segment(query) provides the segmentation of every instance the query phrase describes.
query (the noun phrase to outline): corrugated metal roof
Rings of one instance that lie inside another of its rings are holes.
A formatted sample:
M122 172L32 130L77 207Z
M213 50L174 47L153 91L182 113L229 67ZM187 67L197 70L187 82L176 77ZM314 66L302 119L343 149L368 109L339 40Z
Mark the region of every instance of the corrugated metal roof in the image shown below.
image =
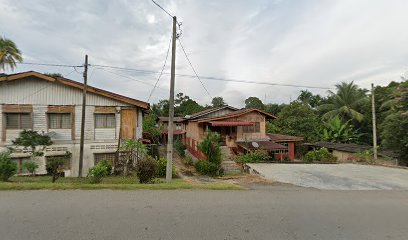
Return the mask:
M272 141L301 141L305 138L299 136L295 136L280 134L276 134L268 133L266 134L270 139Z
M251 122L239 121L211 121L213 122L208 122L213 126L250 126L255 125Z

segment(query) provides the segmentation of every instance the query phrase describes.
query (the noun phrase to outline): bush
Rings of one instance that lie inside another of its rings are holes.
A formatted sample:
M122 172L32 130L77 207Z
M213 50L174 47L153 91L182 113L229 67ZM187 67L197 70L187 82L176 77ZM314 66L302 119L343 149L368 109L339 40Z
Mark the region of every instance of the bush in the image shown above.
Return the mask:
M199 150L203 152L206 156L208 161L212 163L216 163L218 167L221 163L221 150L219 144L220 140L220 136L218 133L209 131L206 136L204 140L198 145Z
M186 156L185 155L186 146L180 141L178 140L174 142L174 147L179 155L182 157Z
M52 176L52 181L53 183L58 179L61 174L61 168L64 164L66 160L65 158L61 157L52 157L47 160L46 169L48 174Z
M3 152L0 152L0 177L2 181L6 181L12 176L17 173L17 163L11 160L11 153L7 151Z
M241 154L237 156L237 161L243 163L255 163L267 160L269 159L269 156L267 152L266 151L256 150L256 151L245 153L247 154Z
M88 176L90 179L90 183L100 183L103 177L109 175L112 168L112 166L106 161L102 161L90 169L89 170Z
M97 164L101 164L107 168L107 170L108 174L106 175L110 175L112 172L112 165L109 161L105 160L103 160Z
M318 150L314 150L310 151L305 155L304 159L305 161L310 163L314 161L325 162L336 162L337 158L331 153L327 150L329 149L322 147L324 148L322 148Z
M167 160L164 158L159 158L158 163L157 177L164 177L166 176ZM172 176L173 178L178 177L174 164L172 164Z
M191 166L195 165L194 164L194 162L191 156L187 155L186 157L185 155L184 162L185 164Z
M136 165L137 167L136 172L139 179L140 183L147 183L151 181L155 176L157 172L158 166L158 165L157 161L149 156L145 156L144 158L138 160Z
M31 175L35 175L36 168L37 170L39 166L36 162L32 161L27 161L29 162L25 162L22 164L22 168L27 169L27 171L31 173Z
M214 176L219 174L219 172L220 168L218 164L209 162L210 161L203 160L201 160L196 162L195 167L196 169L200 174Z

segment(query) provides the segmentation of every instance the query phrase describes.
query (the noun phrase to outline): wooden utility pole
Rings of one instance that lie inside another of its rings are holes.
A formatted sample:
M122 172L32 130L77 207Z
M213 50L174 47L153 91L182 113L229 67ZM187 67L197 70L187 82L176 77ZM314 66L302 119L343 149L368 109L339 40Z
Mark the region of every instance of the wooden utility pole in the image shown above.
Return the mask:
M372 118L373 136L373 148L374 160L376 161L378 157L377 154L377 140L376 123L376 119L375 102L375 94L374 92L375 90L373 82L371 85L371 90L372 110Z
M79 164L78 177L82 177L83 160L84 154L84 143L85 123L86 103L87 85L87 81L88 61L88 55L85 55L85 61L83 77L84 79L83 94L82 109L81 126L80 141L80 145Z
M177 21L176 16L173 16L173 23L172 44L172 48L171 71L170 91L169 104L169 112L168 133L167 154L166 177L166 181L168 182L172 180L172 170L173 148L173 129L174 107L174 96L175 74L175 68L176 46L176 27Z

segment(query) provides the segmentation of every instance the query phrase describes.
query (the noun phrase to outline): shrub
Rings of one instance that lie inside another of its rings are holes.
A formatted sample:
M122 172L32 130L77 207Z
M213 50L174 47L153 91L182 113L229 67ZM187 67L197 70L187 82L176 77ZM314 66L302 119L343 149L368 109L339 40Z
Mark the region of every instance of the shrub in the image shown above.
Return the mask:
M158 166L157 173L156 173L158 177L164 177L166 176L167 160L164 158L159 158L158 162L157 160ZM172 177L176 177L178 176L176 171L175 166L176 165L172 164Z
M11 155L11 153L7 151L3 152L0 152L0 177L2 181L6 181L12 176L17 173L17 163L11 160L10 153Z
M108 174L106 175L110 175L112 172L112 165L109 161L105 160L103 160L97 164L101 164L107 168L107 170Z
M191 156L187 155L186 157L185 155L184 162L185 164L191 166L195 165L194 164L194 162Z
M249 152L245 154L241 154L237 156L237 161L243 163L255 163L267 160L269 159L269 156L267 152L265 151L260 150L256 150L256 151Z
M106 161L102 161L90 169L89 170L88 176L90 180L90 183L100 183L103 177L104 177L110 174L109 167L111 171L112 166Z
M136 166L136 170L137 176L139 179L140 183L147 183L153 179L157 173L158 165L157 161L149 156L145 156L144 158L139 159Z
M186 156L185 155L186 146L180 141L178 140L174 142L174 147L179 155L182 157Z
M61 174L61 168L64 164L66 160L65 158L59 157L52 157L47 160L46 169L48 174L52 176L52 181L53 183L58 179Z
M329 149L322 147L324 148L322 148L318 150L314 150L310 151L305 155L304 160L307 162L319 161L322 162L335 162L337 159L334 155L327 150Z
M199 150L203 152L206 156L208 161L216 164L219 166L221 162L221 150L219 144L220 140L220 136L218 133L209 131L206 136L204 140L198 145Z
M214 176L218 174L220 169L219 165L205 160L200 160L202 161L197 161L195 165L196 170L201 174L206 175Z
M37 170L39 166L36 162L32 161L27 161L29 162L25 162L22 164L22 168L27 169L27 171L31 173L31 175L35 175L36 168Z

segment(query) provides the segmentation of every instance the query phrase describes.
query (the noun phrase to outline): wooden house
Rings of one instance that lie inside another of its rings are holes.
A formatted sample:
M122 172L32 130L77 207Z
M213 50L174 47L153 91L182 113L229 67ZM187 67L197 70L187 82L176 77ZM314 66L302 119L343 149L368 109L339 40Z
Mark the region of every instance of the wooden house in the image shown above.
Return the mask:
M33 71L29 71L0 77L0 151L7 148L23 129L33 130L47 134L52 138L53 145L46 147L44 157L35 157L40 167L36 173L42 174L46 173L47 158L54 156L64 156L67 152L71 153L71 158L65 166L65 176L77 176L79 167L79 150L83 88L83 84L78 82L61 77L52 77ZM149 103L127 97L94 87L88 85L85 124L85 138L84 151L83 174L87 174L89 168L101 160L114 160L119 140L131 138L137 139L142 138L142 124L144 111L150 108ZM23 149L12 154L13 159L18 162L20 174L22 173L21 164L30 159L31 154Z

